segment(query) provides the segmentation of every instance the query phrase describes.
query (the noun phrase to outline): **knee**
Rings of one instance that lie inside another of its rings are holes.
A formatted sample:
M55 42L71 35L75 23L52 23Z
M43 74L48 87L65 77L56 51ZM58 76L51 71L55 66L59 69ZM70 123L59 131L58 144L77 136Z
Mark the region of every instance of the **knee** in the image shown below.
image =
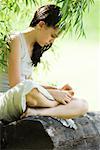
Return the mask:
M38 90L36 89L32 89L26 96L26 100L27 106L32 107L36 107L37 105L37 101L36 97L38 94Z
M38 94L39 94L39 92L37 88L33 88L29 93L30 95L34 96Z
M88 104L86 100L82 99L80 99L78 105L80 106L78 106L80 109L81 115L83 115L88 112Z

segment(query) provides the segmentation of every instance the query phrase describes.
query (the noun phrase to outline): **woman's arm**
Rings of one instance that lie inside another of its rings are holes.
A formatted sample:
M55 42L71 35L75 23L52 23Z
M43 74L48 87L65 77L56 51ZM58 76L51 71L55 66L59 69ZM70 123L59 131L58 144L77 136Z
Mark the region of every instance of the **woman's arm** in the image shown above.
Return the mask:
M61 89L60 87L59 90L72 90L72 88L69 84L65 84ZM45 86L43 85L41 86L47 89L57 89L59 89L58 88L54 86Z
M10 87L12 87L16 85L16 84L20 82L20 73L21 75L20 70L20 60L21 62L20 53L20 43L18 35L11 37L11 42L9 43L10 47L10 51L8 61L8 75Z
M56 101L65 105L65 104L70 102L72 97L71 93L69 93L69 91L62 90L48 89L47 89L49 93L53 96Z
M74 96L74 92L72 88L69 84L65 84L63 87L59 88L52 86L42 86L48 90L54 90L67 91L67 93L68 93L72 96Z
M46 86L42 85L42 87L44 87L46 89L57 89L57 87L53 86Z

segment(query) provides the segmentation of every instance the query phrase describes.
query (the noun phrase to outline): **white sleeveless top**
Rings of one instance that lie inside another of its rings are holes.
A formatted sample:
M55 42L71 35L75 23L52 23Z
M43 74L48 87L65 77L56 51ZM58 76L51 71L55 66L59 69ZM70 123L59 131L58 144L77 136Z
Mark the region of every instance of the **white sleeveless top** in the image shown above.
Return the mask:
M32 66L32 62L28 52L28 50L25 39L23 33L18 33L20 38L20 42L21 48L20 46L21 58L21 65L20 69L21 73L21 81L25 81L23 80L28 79L32 78L33 71L33 67L35 66ZM9 89L10 89L8 77L8 67L5 72L0 72L0 92L5 92Z

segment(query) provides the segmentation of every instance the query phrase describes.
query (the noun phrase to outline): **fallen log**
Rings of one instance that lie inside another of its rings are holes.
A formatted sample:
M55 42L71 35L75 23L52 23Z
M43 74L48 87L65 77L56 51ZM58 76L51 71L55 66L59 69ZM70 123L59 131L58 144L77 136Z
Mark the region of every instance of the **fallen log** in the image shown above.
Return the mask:
M100 112L91 112L84 116L73 119L77 126L77 130L65 127L60 121L54 118L50 117L39 116L33 117L28 117L6 125L1 124L0 122L0 126L2 133L0 131L1 145L1 150L49 150L96 150L100 150Z

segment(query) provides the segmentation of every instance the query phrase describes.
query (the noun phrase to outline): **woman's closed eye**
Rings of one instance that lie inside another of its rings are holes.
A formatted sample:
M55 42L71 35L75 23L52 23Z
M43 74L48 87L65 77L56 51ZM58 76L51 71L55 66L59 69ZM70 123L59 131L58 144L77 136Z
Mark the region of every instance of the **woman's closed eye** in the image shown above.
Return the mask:
M55 34L54 36L52 33L51 37L55 39L56 38L59 36Z

